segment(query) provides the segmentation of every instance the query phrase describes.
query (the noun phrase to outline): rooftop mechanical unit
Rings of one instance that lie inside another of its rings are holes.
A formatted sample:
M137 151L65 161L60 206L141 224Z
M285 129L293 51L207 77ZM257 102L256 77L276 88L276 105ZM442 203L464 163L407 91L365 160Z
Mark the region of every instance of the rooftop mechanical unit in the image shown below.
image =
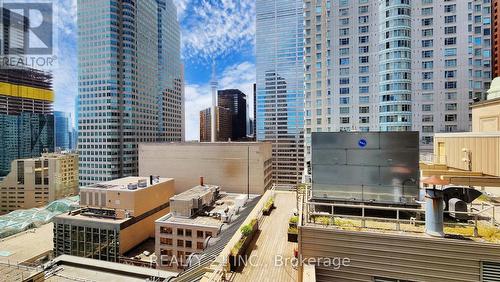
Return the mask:
M313 200L325 200L379 204L402 205L415 205L419 195L419 132L335 132L321 133L312 133L312 194Z

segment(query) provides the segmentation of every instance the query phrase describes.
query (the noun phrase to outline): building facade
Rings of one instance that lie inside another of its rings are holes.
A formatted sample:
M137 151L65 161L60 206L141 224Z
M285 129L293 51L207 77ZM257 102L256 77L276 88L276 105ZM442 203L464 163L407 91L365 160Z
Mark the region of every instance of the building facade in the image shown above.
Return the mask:
M492 38L492 47L493 65L492 63L493 69L492 78L496 78L496 77L500 76L500 0L492 0L492 16L491 14L492 20L492 32L491 30Z
M20 159L14 160L11 165L10 173L0 182L0 189L2 193L0 195L0 214L6 213L20 209L28 209L44 206L53 201L78 194L78 156L75 154L63 154L47 153L38 158Z
M67 150L71 149L72 140L72 131L73 129L71 125L72 124L71 117L69 113L58 111L54 111L54 120L55 142L55 147L61 150Z
M181 193L197 185L199 176L203 176L206 183L216 183L225 191L232 193L247 193L261 195L272 186L272 159L270 143L247 142L225 142L207 143L163 143L150 144L144 143L139 145L139 172L143 175L156 175L175 178L176 193Z
M432 150L434 132L469 131L471 126L469 104L475 96L483 99L483 92L488 88L491 77L491 4L488 0L483 2L461 1L412 1L402 0L324 1L306 0L305 5L305 52L304 56L305 78L305 100L306 162L310 160L310 132L333 131L420 131L421 150Z
M58 256L64 254L116 262L120 261L120 257L125 253L149 238L153 238L155 227L154 221L169 212L169 200L174 194L174 180L170 179L151 177L128 177L80 188L80 208L69 213L59 215L54 218L54 255Z
M256 5L256 119L257 140L273 143L273 182L280 184L296 184L301 182L304 160L303 156L304 106L304 83L303 54L304 39L303 30L304 21L303 10L303 1L293 0L257 0Z
M85 185L137 174L137 147L139 142L172 141L182 141L183 125L177 122L183 121L183 96L182 68L180 61L180 41L175 7L171 0L116 1L78 0L79 56L78 133L78 148L80 155L80 183Z
M226 89L224 90L218 90L218 98L217 102L219 108L224 108L230 111L232 117L231 134L231 140L235 141L247 138L247 103L246 94L237 89Z
M232 112L228 109L219 106L215 107L216 113L216 141L221 142L229 141L232 137L232 129L233 116ZM211 142L211 108L207 108L207 109L200 111L200 142Z
M12 161L16 159L38 157L44 152L52 152L54 149L54 123L53 108L54 94L52 88L52 76L48 73L32 69L0 68L0 177L6 176L9 172Z

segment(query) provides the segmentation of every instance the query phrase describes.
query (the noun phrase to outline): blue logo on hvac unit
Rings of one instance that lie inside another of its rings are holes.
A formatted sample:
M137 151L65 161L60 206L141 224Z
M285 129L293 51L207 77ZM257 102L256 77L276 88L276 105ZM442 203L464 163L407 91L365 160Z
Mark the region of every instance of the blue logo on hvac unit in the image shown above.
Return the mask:
M363 138L359 140L358 143L359 147L364 148L367 146L367 140Z

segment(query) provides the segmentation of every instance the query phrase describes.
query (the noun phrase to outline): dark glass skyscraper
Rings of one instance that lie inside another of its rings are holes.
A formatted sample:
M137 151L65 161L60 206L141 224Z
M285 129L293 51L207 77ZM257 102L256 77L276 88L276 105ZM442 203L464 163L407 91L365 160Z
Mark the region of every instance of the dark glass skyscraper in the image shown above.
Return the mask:
M227 109L231 112L232 116L232 129L231 140L236 141L247 137L247 102L245 93L237 89L227 89L225 90L218 90L218 106Z

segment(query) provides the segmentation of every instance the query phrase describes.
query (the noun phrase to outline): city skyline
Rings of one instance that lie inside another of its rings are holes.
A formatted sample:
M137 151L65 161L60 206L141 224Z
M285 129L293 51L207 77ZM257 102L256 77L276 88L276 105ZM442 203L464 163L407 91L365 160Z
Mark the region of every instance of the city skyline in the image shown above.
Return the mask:
M174 0L177 10L177 16L181 24L182 56L184 67L186 121L186 140L199 140L199 112L210 105L210 82L211 64L213 59L217 61L217 75L220 89L238 88L250 98L249 103L253 103L252 91L255 78L254 36L255 32L255 1L217 1L212 3L196 0ZM59 0L55 1L58 8L58 49L59 67L54 70L55 110L74 113L74 105L78 87L78 73L77 51L76 0ZM232 14L239 14L240 18L231 17Z

